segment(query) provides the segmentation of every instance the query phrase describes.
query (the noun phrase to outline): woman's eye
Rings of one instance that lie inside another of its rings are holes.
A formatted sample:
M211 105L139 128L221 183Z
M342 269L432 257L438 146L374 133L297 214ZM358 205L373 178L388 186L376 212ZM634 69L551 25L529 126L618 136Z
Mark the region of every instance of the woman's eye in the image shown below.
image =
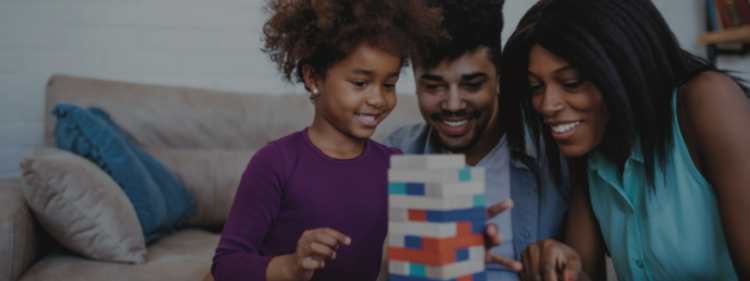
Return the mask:
M532 94L536 94L539 93L543 86L544 85L538 84L533 84L529 86L529 89Z
M575 89L579 87L583 82L584 81L575 81L573 82L568 82L561 84L565 87L569 89Z

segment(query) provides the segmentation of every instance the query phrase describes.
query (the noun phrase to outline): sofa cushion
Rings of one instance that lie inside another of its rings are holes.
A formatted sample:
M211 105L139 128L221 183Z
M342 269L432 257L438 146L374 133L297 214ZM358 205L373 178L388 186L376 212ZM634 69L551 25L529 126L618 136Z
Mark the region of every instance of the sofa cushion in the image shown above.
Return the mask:
M103 261L133 263L141 264L145 261L146 247L135 210L121 189L110 177L89 161L71 153L50 148L35 151L38 156L21 159L20 163L23 173L23 190L29 207L45 230L62 245L86 257Z
M37 238L34 221L25 199L22 188L22 184L20 179L0 180L0 281L16 281L21 275L32 263L38 250Z
M111 121L106 113L95 108L85 110L75 105L60 103L51 112L59 118L55 130L57 146L82 156L94 162L117 182L130 200L134 207L144 233L146 244L171 233L191 215L195 212L195 201L186 191L184 186L161 164L144 150L132 143Z
M166 166L185 186L187 190L196 200L196 213L185 222L186 225L201 226L214 226L223 224L227 218L233 202L242 174L255 151L243 150L200 150L178 149L148 149L148 152Z
M21 277L20 281L72 280L81 281L93 281L106 280L110 281L129 280L155 281L170 280L201 280L210 270L214 253L220 238L220 234L215 234L199 229L186 229L164 238L149 246L145 265L134 265L100 262L69 255L59 254L51 254L34 265Z

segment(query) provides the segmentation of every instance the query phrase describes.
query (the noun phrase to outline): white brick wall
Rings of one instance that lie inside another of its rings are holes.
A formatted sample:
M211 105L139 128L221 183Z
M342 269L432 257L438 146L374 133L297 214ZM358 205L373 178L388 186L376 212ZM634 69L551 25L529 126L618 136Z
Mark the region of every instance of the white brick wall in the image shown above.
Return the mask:
M19 176L18 159L30 155L33 147L42 145L43 109L43 100L46 81L54 73L58 73L133 82L194 87L232 91L275 94L304 92L302 88L282 81L275 67L261 51L261 29L266 17L261 10L265 0L0 0L0 178ZM653 0L665 15L685 47L703 56L704 48L695 44L695 38L704 27L702 0ZM506 27L502 38L507 39L522 15L537 0L506 0ZM748 72L742 77L750 78L750 59L721 58L721 66ZM414 85L411 71L405 70L397 87L400 93L413 93Z

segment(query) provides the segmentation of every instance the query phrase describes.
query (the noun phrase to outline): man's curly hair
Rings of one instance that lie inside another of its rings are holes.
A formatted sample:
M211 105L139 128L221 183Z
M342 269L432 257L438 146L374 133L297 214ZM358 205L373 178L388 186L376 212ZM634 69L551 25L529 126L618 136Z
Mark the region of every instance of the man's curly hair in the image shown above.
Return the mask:
M380 50L403 58L402 64L419 63L430 47L448 39L447 33L440 27L443 17L441 10L437 7L431 7L423 0L269 0L265 11L272 16L265 24L263 29L265 46L262 50L269 55L290 82L305 82L302 68L305 64L312 66L314 73L324 75L326 70L343 59L362 43L366 43Z
M462 56L468 52L474 52L481 46L488 47L490 59L498 69L501 53L501 34L504 24L503 11L504 0L428 0L428 4L432 7L440 7L443 11L444 19L442 26L449 34L452 39L444 44L433 45L421 66L427 69L434 68L444 60L452 61Z

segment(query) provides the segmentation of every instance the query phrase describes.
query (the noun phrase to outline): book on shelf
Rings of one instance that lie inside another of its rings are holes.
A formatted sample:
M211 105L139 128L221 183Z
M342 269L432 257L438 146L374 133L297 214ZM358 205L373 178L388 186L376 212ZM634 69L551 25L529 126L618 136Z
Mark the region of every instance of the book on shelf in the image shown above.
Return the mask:
M731 28L732 24L729 17L728 12L726 8L725 0L715 0L716 6L720 16L722 24L725 30L726 29Z
M728 17L732 27L738 27L743 25L743 22L736 4L739 0L735 1L736 0L723 0L726 7Z
M742 20L744 24L750 24L750 1L746 0L735 0L735 3L737 7Z
M720 26L719 17L714 0L706 0L707 7L706 8L709 31L715 31L723 29L721 25Z

